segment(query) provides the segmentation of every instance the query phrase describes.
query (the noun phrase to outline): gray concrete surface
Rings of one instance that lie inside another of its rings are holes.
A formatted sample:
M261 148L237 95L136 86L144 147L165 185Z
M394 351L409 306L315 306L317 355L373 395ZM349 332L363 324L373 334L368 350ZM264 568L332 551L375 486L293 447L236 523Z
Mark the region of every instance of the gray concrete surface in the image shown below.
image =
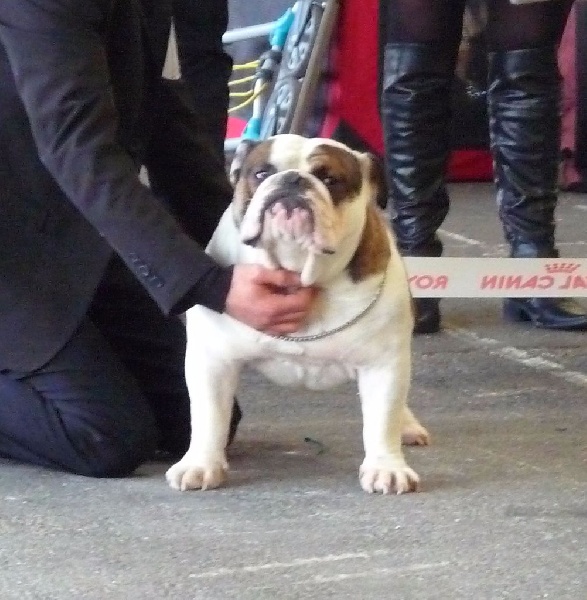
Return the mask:
M451 600L460 599L587 599L587 367L585 334L543 332L502 323L498 300L448 300L443 303L445 332L415 339L412 406L433 433L433 445L426 449L408 449L409 461L423 479L422 493L394 497L368 496L360 490L355 473L361 460L360 421L355 388L351 385L330 393L292 392L272 386L250 372L245 377L240 394L246 417L232 452L232 481L229 488L202 493L175 493L162 479L166 464L146 464L135 477L124 480L93 480L4 462L0 462L0 600L164 599L192 600L337 599ZM505 252L489 185L455 185L453 206L442 232L449 255L498 256ZM586 256L587 197L564 194L558 211L560 248L564 256ZM324 449L304 441L306 437L319 441Z

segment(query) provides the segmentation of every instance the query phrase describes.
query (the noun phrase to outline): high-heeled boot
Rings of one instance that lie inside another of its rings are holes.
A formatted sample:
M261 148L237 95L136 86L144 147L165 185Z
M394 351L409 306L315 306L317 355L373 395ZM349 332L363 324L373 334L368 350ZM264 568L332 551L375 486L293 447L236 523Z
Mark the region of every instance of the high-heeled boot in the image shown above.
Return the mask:
M383 128L390 203L394 214L392 222L400 253L406 256L441 256L442 245L436 234L448 211L449 199L445 185L445 174L450 148L451 114L451 94L455 56L447 56L446 49L434 44L402 43L389 43L384 46L381 104L381 115ZM415 298L416 318L414 333L433 333L440 329L439 302L437 298Z
M554 258L559 256L554 243L560 132L559 105L560 90L555 46L490 53L489 72L488 104L491 146L494 159L498 207L506 239L510 246L510 256L518 258ZM577 303L569 299L551 298L511 298L504 301L503 309L504 319L511 321L528 321L537 327L566 330L587 329L587 314Z

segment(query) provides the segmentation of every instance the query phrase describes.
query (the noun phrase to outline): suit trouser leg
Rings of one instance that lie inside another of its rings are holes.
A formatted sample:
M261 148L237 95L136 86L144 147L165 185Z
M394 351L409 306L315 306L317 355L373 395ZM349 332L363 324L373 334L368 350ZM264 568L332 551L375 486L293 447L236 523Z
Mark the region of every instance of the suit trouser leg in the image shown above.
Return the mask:
M141 285L119 260L115 258L110 265L108 273L98 290L90 311L89 316L105 338L127 372L132 376L154 415L159 433L158 448L175 456L184 453L189 445L190 429L189 397L184 374L186 337L184 324L177 317L165 317Z
M189 442L189 400L184 376L185 328L177 318L166 318L141 286L117 259L111 262L96 293L86 319L65 346L48 363L31 373L4 372L0 374L0 455L35 464L93 476L121 476L129 474L144 461L152 457L157 448L176 453L184 452Z
M174 457L182 455L188 448L191 434L190 417L190 401L185 379L185 362L186 334L184 325L177 317L165 318L156 304L122 263L117 259L111 263L108 274L99 289L91 309L90 315L126 369L135 380L153 412L159 433L158 449ZM229 444L233 439L242 416L239 405L235 400L230 427Z
M0 376L0 455L21 461L89 476L126 476L154 452L157 439L155 421L148 403L133 377L129 374L104 337L90 321L86 320L67 344L52 360L32 373L2 372Z
M190 414L189 399L184 373L186 335L184 325L176 318L167 318L125 267L116 259L111 264L97 292L87 317L75 334L53 359L32 373L0 372L0 456L91 476L125 476L153 456L156 449L163 450L173 456L180 455L188 449L190 434ZM231 424L231 440L241 417L239 406L235 404Z

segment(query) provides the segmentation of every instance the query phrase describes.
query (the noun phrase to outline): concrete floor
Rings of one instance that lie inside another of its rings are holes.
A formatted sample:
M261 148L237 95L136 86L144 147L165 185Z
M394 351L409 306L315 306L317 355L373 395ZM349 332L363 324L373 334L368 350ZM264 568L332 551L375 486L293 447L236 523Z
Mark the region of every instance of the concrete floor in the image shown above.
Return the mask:
M179 600L350 599L390 598L397 600L587 599L587 362L585 334L543 332L502 323L498 300L447 300L443 302L445 331L438 335L415 338L411 405L434 435L432 447L407 450L409 461L423 479L422 493L395 497L368 496L359 489L356 472L361 460L360 420L355 388L349 385L330 394L295 393L270 385L252 373L246 374L240 395L246 417L232 452L231 487L204 493L176 493L166 486L163 464L144 465L135 477L124 480L93 480L0 462L0 599L78 600L93 599L141 600L170 598ZM505 254L490 185L455 185L453 206L442 232L447 255L496 256ZM586 256L587 196L563 195L559 209L559 243L563 256Z

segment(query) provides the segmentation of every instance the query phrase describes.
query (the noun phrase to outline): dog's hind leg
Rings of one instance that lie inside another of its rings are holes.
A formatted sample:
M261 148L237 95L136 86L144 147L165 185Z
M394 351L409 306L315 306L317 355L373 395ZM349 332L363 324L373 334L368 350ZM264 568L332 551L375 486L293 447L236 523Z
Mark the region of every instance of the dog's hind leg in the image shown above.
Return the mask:
M430 436L427 430L419 421L412 412L407 405L403 410L401 437L403 445L416 445L425 446L430 444Z

